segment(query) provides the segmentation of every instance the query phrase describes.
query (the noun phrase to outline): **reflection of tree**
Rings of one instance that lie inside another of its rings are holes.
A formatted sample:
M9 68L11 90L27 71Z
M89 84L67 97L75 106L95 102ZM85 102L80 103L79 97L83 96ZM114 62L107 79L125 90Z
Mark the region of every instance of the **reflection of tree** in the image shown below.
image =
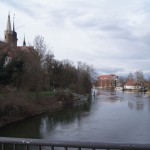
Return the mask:
M137 101L136 105L136 109L139 110L143 110L144 106L144 105L143 101Z
M5 126L1 128L0 129L0 136L4 136L4 137L8 136L11 137L26 138L40 138L39 130L40 120L39 118L41 118L41 115L37 116L36 116L29 118L16 122L13 123L7 126Z
M134 107L134 103L129 101L128 102L128 107L131 109L135 108Z
M144 108L144 102L141 100L136 100L132 101L128 101L128 106L130 109L143 110Z
M149 112L150 110L150 96L148 102L149 106L148 104L149 108Z
M90 112L91 106L90 101L86 102L83 103L83 102L78 105L74 106L65 107L61 110L56 111L48 114L41 120L40 131L39 131L42 137L44 136L48 137L51 131L55 129L53 128L56 128L58 124L62 124L60 125L72 123L73 121L78 120L79 123L81 119L81 118L86 116L90 114L85 112ZM86 113L86 115L82 115L84 114Z

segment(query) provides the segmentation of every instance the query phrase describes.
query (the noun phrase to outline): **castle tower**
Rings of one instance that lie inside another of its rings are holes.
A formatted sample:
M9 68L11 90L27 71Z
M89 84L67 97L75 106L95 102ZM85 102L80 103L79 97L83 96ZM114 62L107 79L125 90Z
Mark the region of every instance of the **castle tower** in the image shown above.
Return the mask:
M4 32L4 42L10 44L14 46L17 46L17 33L15 31L14 18L13 21L13 30L12 32L11 27L10 14L9 12L8 17L7 26L5 31Z

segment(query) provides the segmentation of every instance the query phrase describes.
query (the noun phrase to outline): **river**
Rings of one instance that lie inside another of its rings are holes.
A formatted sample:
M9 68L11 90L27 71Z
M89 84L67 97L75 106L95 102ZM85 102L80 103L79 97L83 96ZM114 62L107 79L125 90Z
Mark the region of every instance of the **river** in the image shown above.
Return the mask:
M16 122L0 128L0 136L11 137L34 138L55 140L62 141L80 141L103 142L121 142L146 143L150 143L150 99L148 95L140 93L128 93L113 91L108 91L102 90L96 92L96 96L85 102L79 103L74 106L68 106L62 109L51 113L47 113Z

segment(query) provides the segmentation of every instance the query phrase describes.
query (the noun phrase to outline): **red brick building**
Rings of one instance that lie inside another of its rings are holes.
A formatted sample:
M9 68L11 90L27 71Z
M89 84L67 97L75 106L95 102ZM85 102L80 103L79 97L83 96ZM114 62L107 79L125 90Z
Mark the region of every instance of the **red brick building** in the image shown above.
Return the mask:
M117 76L114 74L111 74L107 75L100 75L98 78L98 87L101 88L111 88L115 87L116 84L118 80L118 76Z

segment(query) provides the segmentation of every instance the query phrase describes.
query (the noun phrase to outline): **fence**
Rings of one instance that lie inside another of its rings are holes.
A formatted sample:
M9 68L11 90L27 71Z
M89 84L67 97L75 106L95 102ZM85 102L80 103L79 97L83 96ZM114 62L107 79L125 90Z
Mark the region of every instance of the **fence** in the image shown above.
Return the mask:
M62 141L53 141L46 139L32 139L16 138L0 137L0 142L1 148L2 150L6 150L7 145L11 146L13 148L8 148L11 149L16 150L21 149L17 147L19 146L23 146L23 149L28 150L33 148L30 148L34 146L34 149L39 150L43 150L48 148L50 150L54 150L59 148L60 149L68 150L73 148L74 149L80 150L85 149L89 149L93 150L100 149L113 150L117 149L122 150L150 150L150 144L145 144L121 143L106 143L88 142L80 142Z

